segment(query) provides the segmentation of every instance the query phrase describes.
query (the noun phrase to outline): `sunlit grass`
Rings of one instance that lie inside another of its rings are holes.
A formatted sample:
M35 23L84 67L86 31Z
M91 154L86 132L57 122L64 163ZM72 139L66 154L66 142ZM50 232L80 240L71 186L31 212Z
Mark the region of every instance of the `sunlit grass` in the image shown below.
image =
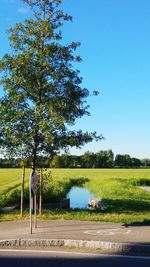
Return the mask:
M11 190L11 188L17 187L21 185L22 177L22 169L5 169L1 168L3 169L0 169L0 194L4 193L3 192ZM25 178L25 182L26 186L28 185L29 181L29 176L30 170L28 169L26 169Z
M138 187L141 185L150 185L150 169L53 169L51 170L55 183L52 193L54 199L65 195L67 191L74 182L85 182L84 186L88 188L95 197L100 198L104 201L106 207L105 211L72 210L68 211L53 210L49 211L45 210L41 218L42 219L74 219L78 220L101 221L123 222L127 223L136 222L150 222L150 192L143 191ZM17 189L15 188L20 188L22 171L21 169L0 169L0 194L1 204L4 200L6 191L10 193ZM1 213L0 220L20 219L19 210L13 213ZM26 171L26 188L28 188L28 184L30 171L28 168ZM28 219L28 212L26 212L23 219Z

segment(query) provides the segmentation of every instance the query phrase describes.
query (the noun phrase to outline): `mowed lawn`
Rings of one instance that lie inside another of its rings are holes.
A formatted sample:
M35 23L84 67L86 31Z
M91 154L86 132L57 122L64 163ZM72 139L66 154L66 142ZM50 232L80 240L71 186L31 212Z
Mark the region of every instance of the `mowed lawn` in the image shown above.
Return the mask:
M75 219L84 220L105 221L124 222L128 223L135 222L150 222L150 192L145 191L140 188L140 186L150 186L150 169L51 169L52 175L56 180L62 181L61 187L63 185L63 181L67 181L70 179L78 179L80 178L86 180L84 186L90 190L96 197L102 199L106 207L106 211L98 211L94 212L90 211L46 211L42 218L45 219ZM0 169L0 195L2 196L6 192L10 192L17 188L21 186L21 181L22 169ZM28 187L29 181L30 170L28 168L26 171L26 180L25 178L26 187Z

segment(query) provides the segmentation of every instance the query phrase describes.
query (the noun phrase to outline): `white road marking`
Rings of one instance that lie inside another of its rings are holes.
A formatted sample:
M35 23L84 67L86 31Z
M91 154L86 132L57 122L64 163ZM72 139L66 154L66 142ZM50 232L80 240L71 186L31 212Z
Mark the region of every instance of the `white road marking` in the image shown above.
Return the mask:
M90 230L84 231L85 234L96 235L110 235L121 234L119 233L124 234L131 234L131 230L124 231L126 230L119 228L113 228L115 229L110 229L94 230Z
M81 256L85 256L92 257L90 256L103 257L115 257L126 258L143 259L150 260L150 256L140 256L124 255L116 255L112 254L114 255L106 254L99 254L79 252L75 252L71 251L73 252L61 251L57 251L51 250L53 251L47 250L32 250L10 249L0 249L0 252L4 252L9 253L7 252L27 253L36 253L45 254L43 253L48 254L55 254L53 253L60 254L65 254Z

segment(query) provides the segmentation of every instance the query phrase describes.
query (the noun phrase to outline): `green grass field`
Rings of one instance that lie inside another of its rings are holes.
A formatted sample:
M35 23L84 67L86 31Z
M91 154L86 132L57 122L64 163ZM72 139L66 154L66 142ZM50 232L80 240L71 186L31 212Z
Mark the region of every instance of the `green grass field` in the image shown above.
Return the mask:
M13 190L15 188L16 188L21 185L22 170L20 169L0 169L0 195L6 192ZM27 184L30 171L28 168L26 171L26 178L25 176L26 184Z
M106 206L106 211L82 211L78 210L74 211L45 211L42 217L44 219L74 219L85 220L104 221L123 222L127 223L138 222L150 223L150 192L146 192L139 188L140 185L150 185L150 169L52 169L52 176L56 182L54 187L53 194L64 196L72 184L72 181L76 181L85 182L84 186L88 188L97 198L101 198L104 202ZM2 206L7 198L11 201L11 196L16 189L19 199L19 195L21 182L21 169L0 169L0 205ZM11 213L9 214L0 214L1 220L7 219L11 219L12 217ZM30 170L27 168L25 183L27 189L30 171ZM13 218L19 218L18 213L14 216L13 212ZM28 213L26 213L24 217L28 218Z

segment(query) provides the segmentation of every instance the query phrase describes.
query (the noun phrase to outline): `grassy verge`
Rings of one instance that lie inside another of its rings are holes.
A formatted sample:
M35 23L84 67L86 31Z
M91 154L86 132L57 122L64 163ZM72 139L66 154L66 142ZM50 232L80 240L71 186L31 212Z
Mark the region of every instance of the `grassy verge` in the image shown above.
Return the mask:
M40 219L45 220L62 219L72 220L99 221L104 221L128 223L133 223L137 222L144 223L150 223L150 192L143 191L138 187L141 185L150 185L150 170L128 169L125 170L121 169L88 169L52 169L52 180L49 184L49 188L45 196L45 202L51 197L54 201L62 197L64 197L71 187L71 186L84 184L97 198L101 198L106 206L106 211L71 210L70 211L50 210L44 210L43 214ZM5 197L4 191L8 189L8 193L12 196L14 191L20 187L18 179L12 178L13 183L10 184L7 179L8 184L4 183L5 179L3 178L0 182L0 187L2 183L4 189L0 188L1 196L0 198ZM21 220L19 209L12 212L1 212L0 217L0 221L11 220ZM28 211L26 209L23 220L29 219ZM1 176L1 169L0 171L0 178ZM21 170L17 170L21 173ZM26 185L28 184L26 180ZM11 175L16 173L12 173Z
M150 225L150 213L144 212L133 212L127 213L129 212L123 213L113 212L111 213L106 211L102 212L97 211L79 210L68 210L70 211L64 210L44 210L42 216L37 216L38 221L39 220L74 220L85 221L106 222L124 223L126 224L137 223L146 224ZM25 220L29 220L29 212L25 209L23 218L21 218L19 210L15 210L10 212L4 213L4 212L0 214L0 222L7 221Z

